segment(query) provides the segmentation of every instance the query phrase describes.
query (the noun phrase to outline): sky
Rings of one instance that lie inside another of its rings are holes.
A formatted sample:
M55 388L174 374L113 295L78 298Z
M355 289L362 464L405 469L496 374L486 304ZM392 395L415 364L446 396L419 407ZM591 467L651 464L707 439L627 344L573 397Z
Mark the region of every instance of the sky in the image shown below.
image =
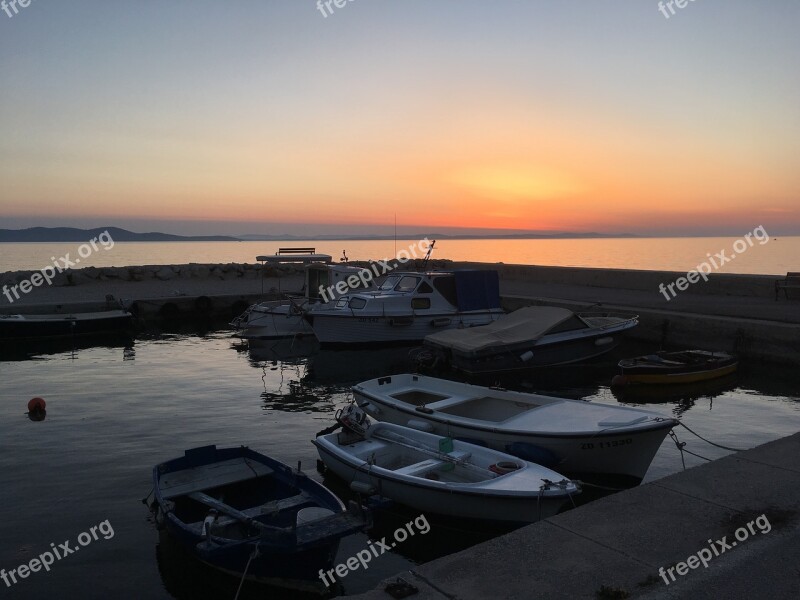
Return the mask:
M683 9L649 0L351 0L329 11L314 0L163 1L35 0L0 13L0 229L34 226L120 227L188 234L359 234L398 231L560 231L670 235L740 235L762 224L773 234L800 234L800 4L795 0L692 0Z

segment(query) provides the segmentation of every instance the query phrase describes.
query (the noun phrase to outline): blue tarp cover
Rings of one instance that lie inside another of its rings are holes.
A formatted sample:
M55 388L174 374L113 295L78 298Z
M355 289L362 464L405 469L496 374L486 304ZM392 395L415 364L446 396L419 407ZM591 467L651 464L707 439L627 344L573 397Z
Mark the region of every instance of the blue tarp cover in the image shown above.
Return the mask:
M454 272L456 288L457 306L460 311L487 310L485 309L500 308L499 277L497 271L485 270L463 270Z

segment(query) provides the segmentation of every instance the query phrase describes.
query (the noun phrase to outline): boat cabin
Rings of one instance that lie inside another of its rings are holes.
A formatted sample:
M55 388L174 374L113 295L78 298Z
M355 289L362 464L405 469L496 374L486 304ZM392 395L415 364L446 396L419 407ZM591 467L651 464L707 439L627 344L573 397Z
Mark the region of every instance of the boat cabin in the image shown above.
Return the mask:
M399 272L390 274L374 291L344 294L336 301L336 308L368 312L372 309L383 312L387 309L392 310L418 311L433 310L453 312L487 311L500 310L499 278L497 271L477 270L461 270L446 272Z

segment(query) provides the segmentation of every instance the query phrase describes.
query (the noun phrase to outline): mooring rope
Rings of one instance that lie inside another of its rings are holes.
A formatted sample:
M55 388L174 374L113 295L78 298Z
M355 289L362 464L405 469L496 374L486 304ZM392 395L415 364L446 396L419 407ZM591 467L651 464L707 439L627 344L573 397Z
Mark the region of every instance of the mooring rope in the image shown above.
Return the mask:
M705 438L690 428L689 426L679 420L677 423L685 428L691 433L700 439L713 446L723 449L735 452L740 452L746 450L744 449L730 447L715 443Z
M251 563L255 558L259 556L258 544L254 544L254 549L249 558L238 587L234 600L238 600L239 596L245 580L247 573Z

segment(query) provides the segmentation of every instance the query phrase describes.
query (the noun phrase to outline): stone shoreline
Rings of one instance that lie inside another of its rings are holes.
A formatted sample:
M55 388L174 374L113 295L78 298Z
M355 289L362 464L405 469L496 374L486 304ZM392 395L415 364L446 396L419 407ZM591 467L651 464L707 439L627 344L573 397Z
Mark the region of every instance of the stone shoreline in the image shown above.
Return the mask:
M300 264L265 265L254 263L190 263L174 265L147 265L116 267L88 267L67 270L52 277L50 285L41 279L41 270L31 270L0 273L0 309L19 308L31 304L101 301L108 294L121 298L150 298L171 296L276 293L282 291L298 292L303 284L304 265ZM438 260L430 262L429 267L441 269L452 265L452 261ZM421 266L421 261L409 261L404 267L413 269ZM369 262L351 262L350 265L369 266ZM35 276L40 282L36 287L30 283ZM17 285L16 295L11 289Z

